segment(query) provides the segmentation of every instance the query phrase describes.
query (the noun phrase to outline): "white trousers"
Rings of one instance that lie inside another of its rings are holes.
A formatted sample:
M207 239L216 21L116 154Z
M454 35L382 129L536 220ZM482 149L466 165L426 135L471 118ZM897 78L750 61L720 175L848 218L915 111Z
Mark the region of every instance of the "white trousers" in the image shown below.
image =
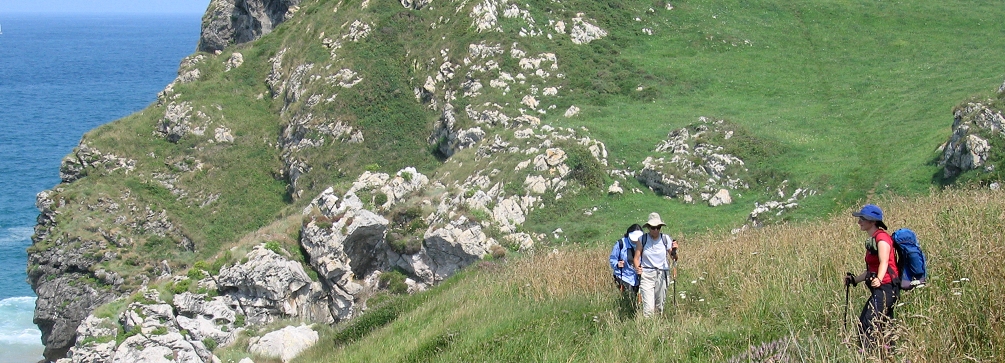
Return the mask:
M655 269L644 269L641 276L640 287L640 292L643 304L643 315L647 317L652 316L654 312L658 310L662 314L664 310L664 304L666 296L666 271Z

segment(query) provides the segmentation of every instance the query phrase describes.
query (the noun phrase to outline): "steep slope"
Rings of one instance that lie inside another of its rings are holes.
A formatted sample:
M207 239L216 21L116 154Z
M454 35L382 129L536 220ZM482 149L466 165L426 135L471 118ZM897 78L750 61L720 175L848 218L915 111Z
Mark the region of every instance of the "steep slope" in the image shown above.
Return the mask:
M818 7L769 2L705 3L554 1L322 1L213 2L203 30L253 25L250 33L224 35L210 48L183 61L177 78L148 109L88 133L60 169L63 184L39 195L40 217L29 260L29 277L39 297L36 315L50 359L62 358L75 345L111 344L106 353L135 354L154 330L172 338L160 346L189 341L193 357L208 354L195 346L232 343L241 327L296 317L330 323L356 317L372 288L387 287L386 271L397 271L410 291L422 290L483 257L529 250L539 244L594 243L654 209L674 216L675 233L824 215L871 193L926 191L937 166L929 164L949 122L949 106L1002 77L988 65L998 61L986 50L1002 44L1001 30L965 23L973 8L983 17L1002 13L994 4L903 5L826 3ZM78 334L78 327L88 316L123 329ZM906 135L889 141L898 152L877 152L871 136L896 132ZM948 80L952 89L932 90L932 83ZM933 50L957 43L967 52ZM891 51L909 46L912 56ZM143 324L121 322L133 315Z

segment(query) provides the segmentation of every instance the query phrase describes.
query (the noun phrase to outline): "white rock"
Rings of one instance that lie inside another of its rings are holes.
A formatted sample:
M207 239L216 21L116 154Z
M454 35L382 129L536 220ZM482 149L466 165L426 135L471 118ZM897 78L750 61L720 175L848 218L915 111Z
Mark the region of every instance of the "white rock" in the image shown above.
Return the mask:
M525 220L525 215L518 202L518 197L512 197L501 200L493 209L493 217L503 231L509 233L515 232L515 226L523 224Z
M571 106L565 111L564 116L568 118L570 118L577 115L580 111L581 110L577 107L573 105L574 106Z
M550 148L545 151L545 156L546 162L548 166L555 167L563 163L567 159L567 155L562 149L556 148Z
M485 2L477 4L473 7L470 15L474 20L474 24L478 32L489 31L502 31L497 27L498 13L497 4L490 0L486 0Z
M242 53L234 52L231 56L227 61L225 65L225 72L227 72L242 65L244 61Z
M532 108L537 108L539 101L534 97L530 95L527 95L522 98L521 104L525 105Z
M610 187L609 185L608 192L610 194L623 194L624 192L623 188L620 187L619 182L620 181L615 181Z
M582 18L583 14L579 13L576 18L573 18L573 26L570 35L574 44L586 44L591 42L594 40L607 36L607 32L599 27L586 21Z
M225 127L216 128L214 137L216 142L223 143L233 143L234 138L229 129Z
M525 179L524 184L527 190L535 194L543 194L547 190L548 182L544 177L535 175L528 175Z
M175 331L162 335L135 335L126 339L115 351L112 363L134 363L138 362L149 363L202 363L213 360L213 356L204 346L201 342L193 342L185 340L183 336Z
M284 363L288 362L305 350L313 346L319 340L319 334L308 326L304 325L297 327L289 326L277 331L270 332L249 347L252 353L267 357L276 357L281 359Z
M511 243L518 245L520 250L523 251L532 249L534 245L534 242L530 235L526 233L517 233L513 234L505 235L504 239Z
M715 195L710 198L708 203L712 207L723 205L731 204L732 202L729 190L725 189L720 189Z

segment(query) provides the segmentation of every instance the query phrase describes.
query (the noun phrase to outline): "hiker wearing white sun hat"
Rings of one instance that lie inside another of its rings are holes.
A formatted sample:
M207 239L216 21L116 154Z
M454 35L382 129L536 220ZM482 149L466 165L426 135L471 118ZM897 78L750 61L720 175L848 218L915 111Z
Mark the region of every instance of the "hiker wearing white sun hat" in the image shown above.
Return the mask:
M661 314L664 310L664 303L666 298L667 274L669 270L668 257L677 260L677 242L668 235L661 233L661 229L666 225L658 213L653 212L644 226L649 231L638 241L638 245L635 250L634 267L641 276L639 288L643 303L643 315L647 317L652 315L657 309Z

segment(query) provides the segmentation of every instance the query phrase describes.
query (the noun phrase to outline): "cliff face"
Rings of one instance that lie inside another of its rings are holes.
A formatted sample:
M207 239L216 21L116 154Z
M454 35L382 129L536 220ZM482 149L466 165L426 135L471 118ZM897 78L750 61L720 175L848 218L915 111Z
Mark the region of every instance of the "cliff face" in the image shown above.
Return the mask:
M269 33L277 26L292 16L301 0L212 0L203 19L203 27L197 50L210 53L221 51L229 45L247 43Z

